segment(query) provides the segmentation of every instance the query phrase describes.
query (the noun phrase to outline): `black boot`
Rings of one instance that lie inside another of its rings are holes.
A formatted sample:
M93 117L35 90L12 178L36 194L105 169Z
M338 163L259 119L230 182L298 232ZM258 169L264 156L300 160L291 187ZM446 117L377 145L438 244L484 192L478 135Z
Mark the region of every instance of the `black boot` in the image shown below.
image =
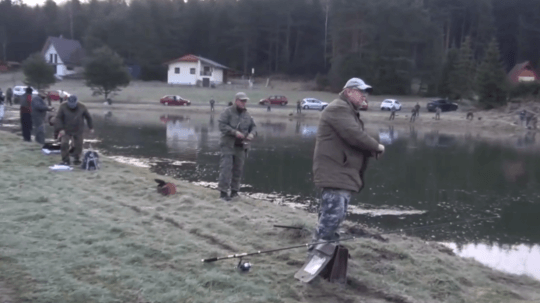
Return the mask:
M229 197L227 192L225 192L221 191L220 194L220 199L224 200L225 201L230 201L230 197Z
M231 193L230 197L231 199L239 197L238 191L233 190L232 192L231 190Z

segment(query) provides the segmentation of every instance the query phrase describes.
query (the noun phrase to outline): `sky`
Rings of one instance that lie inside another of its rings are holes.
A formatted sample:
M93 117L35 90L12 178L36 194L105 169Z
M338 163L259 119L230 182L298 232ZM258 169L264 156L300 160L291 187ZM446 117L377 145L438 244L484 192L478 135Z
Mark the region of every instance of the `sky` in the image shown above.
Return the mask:
M30 6L34 6L38 4L41 5L43 5L44 4L46 0L22 0L22 2ZM64 0L52 0L54 1L58 4L59 4L66 1Z

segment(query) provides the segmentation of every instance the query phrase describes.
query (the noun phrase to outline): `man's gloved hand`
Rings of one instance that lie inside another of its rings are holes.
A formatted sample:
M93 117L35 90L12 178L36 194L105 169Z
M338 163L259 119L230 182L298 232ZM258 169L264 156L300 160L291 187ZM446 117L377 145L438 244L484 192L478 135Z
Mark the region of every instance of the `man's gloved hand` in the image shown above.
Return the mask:
M385 148L384 145L380 144L379 143L378 148L376 152L373 152L373 156L377 159L385 152Z
M245 139L245 137L240 131L236 131L236 138L241 139Z
M254 137L254 135L250 133L246 138L246 140L251 141Z

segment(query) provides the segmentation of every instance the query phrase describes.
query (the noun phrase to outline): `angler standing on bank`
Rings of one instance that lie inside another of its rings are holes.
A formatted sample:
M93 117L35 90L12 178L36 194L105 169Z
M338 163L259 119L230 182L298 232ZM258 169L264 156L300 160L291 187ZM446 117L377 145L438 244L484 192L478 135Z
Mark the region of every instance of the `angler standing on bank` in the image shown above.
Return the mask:
M220 191L220 198L227 201L238 196L240 185L246 154L249 148L249 143L254 137L256 133L256 126L252 118L246 108L246 103L249 99L245 93L240 92L235 95L235 103L231 106L227 107L224 112L220 115L219 122L219 127L221 134L220 146L221 150L220 169L218 188ZM231 195L228 194L230 188Z
M366 101L368 95L372 88L359 78L352 78L347 82L338 98L328 105L322 113L317 133L313 162L314 183L317 187L322 189L319 212L319 223L312 241L327 240L335 240L339 237L336 233L345 216L352 193L358 192L364 187L363 178L370 157L377 157L384 152L385 148L364 131L364 125L359 116L359 110L362 102Z

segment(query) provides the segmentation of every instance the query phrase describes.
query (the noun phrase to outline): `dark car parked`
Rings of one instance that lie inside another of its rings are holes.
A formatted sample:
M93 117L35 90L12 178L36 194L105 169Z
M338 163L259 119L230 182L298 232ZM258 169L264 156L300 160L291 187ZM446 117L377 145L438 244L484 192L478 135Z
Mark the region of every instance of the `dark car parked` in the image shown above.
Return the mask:
M427 110L430 112L435 112L437 107L440 107L442 112L452 111L456 111L458 109L458 105L457 104L444 99L438 99L428 103L427 106Z

